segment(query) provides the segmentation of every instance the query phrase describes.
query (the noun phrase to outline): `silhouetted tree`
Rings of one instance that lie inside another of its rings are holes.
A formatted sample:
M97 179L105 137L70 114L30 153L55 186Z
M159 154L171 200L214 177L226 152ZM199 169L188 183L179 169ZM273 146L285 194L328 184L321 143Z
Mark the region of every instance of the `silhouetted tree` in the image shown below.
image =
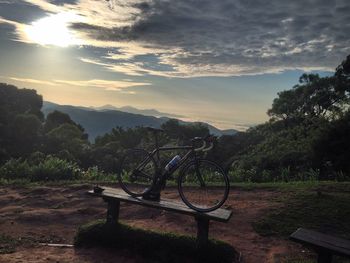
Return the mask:
M315 158L316 166L320 168L320 179L335 179L343 180L347 177L350 178L350 132L350 110L344 116L344 117L331 123L329 129L323 133L320 139L314 142L314 147L313 147Z
M12 156L17 156L26 155L36 149L41 129L41 120L43 119L43 115L40 110L42 106L42 97L37 94L35 90L23 89L18 89L16 86L0 83L0 159L0 163Z
M83 132L84 132L84 128L79 124L75 123L70 117L68 114L56 110L54 111L49 113L46 118L44 126L44 130L46 133L49 132L54 129L57 128L63 124L70 124L75 126ZM87 139L87 135L83 135L86 136Z
M339 117L346 109L346 106L349 102L349 95L347 86L335 76L321 78L318 74L303 74L299 80L299 84L293 87L293 89L284 91L278 93L278 98L274 99L271 109L268 110L268 115L273 118L280 119L300 118L307 117L321 117L330 119Z
M184 144L188 144L190 139L191 139L195 137L204 137L208 135L209 135L209 130L207 126L201 123L185 124L180 124L178 120L174 119L171 119L161 125L162 129L164 129L166 134L172 139L176 139L180 140L180 143Z

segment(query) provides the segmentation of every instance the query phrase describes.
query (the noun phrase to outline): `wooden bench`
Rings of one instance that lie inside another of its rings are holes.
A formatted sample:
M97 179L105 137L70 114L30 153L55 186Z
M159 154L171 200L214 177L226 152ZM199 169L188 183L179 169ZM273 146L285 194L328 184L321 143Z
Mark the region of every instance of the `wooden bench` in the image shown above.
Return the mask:
M205 245L208 241L209 225L209 221L212 220L222 222L228 222L228 221L232 215L232 211L225 209L218 209L214 211L207 213L201 213L193 210L186 206L184 203L168 199L162 199L159 201L153 201L145 200L141 198L135 198L131 196L126 193L121 189L111 188L107 187L103 187L104 191L99 193L94 191L95 190L88 191L88 194L93 196L102 197L104 201L106 201L108 205L107 212L107 223L117 223L119 216L120 202L124 202L131 203L152 208L160 209L177 213L188 215L194 217L197 223L197 244L201 246Z
M316 251L318 255L318 263L332 263L332 255L338 255L348 257L350 257L350 241L340 238L329 235L324 234L311 230L300 228L292 234L291 233L290 239L308 246Z

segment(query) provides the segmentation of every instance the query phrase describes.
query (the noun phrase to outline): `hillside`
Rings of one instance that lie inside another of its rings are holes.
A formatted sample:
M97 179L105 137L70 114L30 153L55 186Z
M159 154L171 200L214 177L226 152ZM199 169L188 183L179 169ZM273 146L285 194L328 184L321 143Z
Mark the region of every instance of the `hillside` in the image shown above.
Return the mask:
M149 116L126 112L119 110L110 110L106 109L102 111L100 110L96 110L92 108L67 105L61 105L45 101L43 104L42 110L45 115L55 110L57 110L69 114L72 120L82 125L88 134L90 140L94 140L98 135L102 135L110 131L117 126L125 128L131 128L139 126L150 126L158 128L170 118L166 117L161 117ZM236 133L236 130L232 129L223 131L211 125L205 123L208 127L211 133L217 136ZM180 122L184 124L189 124L189 122Z
M136 114L139 114L147 116L161 117L176 118L180 118L185 116L180 115L162 112L159 111L154 109L138 109L134 107L130 106L124 106L119 108L108 104L103 106L97 107L88 107L93 110L104 111L114 110L119 111Z

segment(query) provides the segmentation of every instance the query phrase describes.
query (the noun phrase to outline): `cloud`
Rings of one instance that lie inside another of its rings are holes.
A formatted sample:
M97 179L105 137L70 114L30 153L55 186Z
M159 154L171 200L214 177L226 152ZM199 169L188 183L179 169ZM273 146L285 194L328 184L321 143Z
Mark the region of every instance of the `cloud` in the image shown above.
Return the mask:
M152 0L111 0L107 1L91 0L70 1L66 3L54 4L58 1L32 0L24 0L52 13L71 12L83 18L71 24L70 28L83 40L83 44L105 48L105 56L98 58L85 58L85 62L97 62L107 69L131 75L142 75L147 74L170 77L225 76L250 75L268 73L276 73L291 69L332 71L350 52L350 2L346 0L310 0L288 1L273 0L269 1L233 0L212 1L208 0L196 1L180 0L174 1ZM150 62L149 57L154 55L157 59Z
M96 79L91 79L93 80L54 80L54 82L62 84L72 85L74 86L91 87L104 88L105 90L112 91L122 91L122 92L131 94L135 94L135 91L131 91L125 90L132 87L140 86L144 86L151 85L150 83L145 82L141 82L119 81L112 81Z
M146 86L151 85L151 83L145 82L134 82L131 80L125 79L120 81L118 80L103 80L99 79L83 80L43 80L27 78L13 77L3 77L5 78L16 81L27 83L38 84L52 86L56 86L64 84L65 85L84 87L91 87L102 88L108 91L117 91L122 93L131 94L137 93L133 90L127 90L130 88L141 86Z
M55 83L51 81L40 80L27 78L10 77L7 78L15 81L17 81L27 83L39 84L53 86L57 86L57 83Z
M22 26L22 24L18 22L6 19L0 16L0 23L9 24L13 26L18 27Z

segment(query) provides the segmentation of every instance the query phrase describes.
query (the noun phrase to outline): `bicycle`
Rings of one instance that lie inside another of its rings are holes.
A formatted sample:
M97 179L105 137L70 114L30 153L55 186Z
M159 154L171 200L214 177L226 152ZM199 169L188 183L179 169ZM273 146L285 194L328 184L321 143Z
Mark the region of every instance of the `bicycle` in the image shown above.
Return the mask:
M200 152L206 152L213 148L213 144L215 137L209 136L205 138L197 137L191 140L192 146L181 146L159 147L158 137L158 133L165 132L161 129L157 129L148 127L147 129L154 133L155 141L155 149L150 152L143 149L133 149L127 150L120 164L118 176L119 183L123 190L134 197L142 197L146 200L149 194L159 200L161 190L165 188L167 179L177 170L181 167L177 181L178 191L183 202L189 207L200 212L210 212L222 206L228 197L229 191L229 181L228 177L222 168L216 162L198 156ZM163 168L161 164L160 151L188 150L182 158L176 156ZM202 141L202 147L196 148L195 144Z

